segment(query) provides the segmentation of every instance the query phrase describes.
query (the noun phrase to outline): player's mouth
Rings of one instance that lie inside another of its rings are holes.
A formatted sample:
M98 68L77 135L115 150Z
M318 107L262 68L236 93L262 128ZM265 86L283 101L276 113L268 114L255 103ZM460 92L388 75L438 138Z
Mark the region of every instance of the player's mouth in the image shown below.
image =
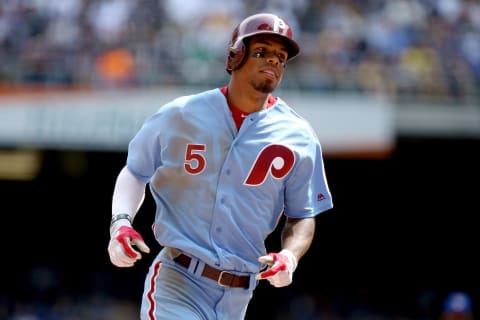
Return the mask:
M272 80L277 80L279 76L276 70L272 68L266 68L268 69L263 69L259 71L268 78Z

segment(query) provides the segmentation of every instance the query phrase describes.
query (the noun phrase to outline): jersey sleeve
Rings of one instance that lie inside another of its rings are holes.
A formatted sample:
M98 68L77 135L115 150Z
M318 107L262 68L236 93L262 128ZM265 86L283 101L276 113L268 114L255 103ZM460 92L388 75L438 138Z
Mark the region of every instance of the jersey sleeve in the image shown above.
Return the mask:
M144 182L148 182L153 175L157 167L161 164L160 151L161 147L160 130L162 130L165 116L163 112L160 111L146 119L142 126L131 140L128 146L127 166L132 173L138 178Z
M333 208L333 202L325 171L321 146L317 139L313 139L312 143L308 147L307 152L298 155L297 164L292 174L287 180L286 184L285 205L285 215L294 218L300 218L313 217L327 210Z

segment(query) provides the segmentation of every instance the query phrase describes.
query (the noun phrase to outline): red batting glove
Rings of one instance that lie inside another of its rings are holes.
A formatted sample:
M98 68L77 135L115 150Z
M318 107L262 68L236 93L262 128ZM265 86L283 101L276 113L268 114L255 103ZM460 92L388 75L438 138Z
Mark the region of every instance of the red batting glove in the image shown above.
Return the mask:
M125 225L118 227L118 230L114 231L109 242L108 250L111 262L118 267L130 267L134 265L134 263L142 257L141 253L133 248L132 245L134 245L141 251L145 253L149 253L150 249L145 243L141 235L130 226Z
M267 264L269 267L264 271L258 274L255 278L259 280L266 279L274 286L277 287L282 287L287 286L292 283L293 277L293 273L297 266L297 260L291 251L286 249L284 249L278 253L270 253L265 256L259 257L258 261Z

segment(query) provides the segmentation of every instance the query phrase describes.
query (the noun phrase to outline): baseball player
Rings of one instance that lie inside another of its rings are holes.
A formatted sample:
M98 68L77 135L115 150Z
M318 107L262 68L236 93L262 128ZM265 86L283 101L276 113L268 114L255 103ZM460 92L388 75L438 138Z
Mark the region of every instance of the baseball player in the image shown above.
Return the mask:
M187 96L180 97L164 105L147 120L129 143L126 164L119 174L113 191L112 212L108 250L111 262L117 267L130 267L150 250L140 234L132 227L132 222L143 201L147 184L156 204L153 232L162 249L150 267L145 280L141 309L141 319L183 320L244 319L249 302L260 280L267 279L275 288L290 285L298 263L310 246L315 232L315 216L334 207L325 174L321 145L310 125L280 98L272 95L282 79L287 62L298 55L299 47L287 22L278 16L266 12L247 17L234 29L226 62L226 71L231 75L228 85ZM281 247L280 252L267 252L265 244L266 237L272 233L282 220Z

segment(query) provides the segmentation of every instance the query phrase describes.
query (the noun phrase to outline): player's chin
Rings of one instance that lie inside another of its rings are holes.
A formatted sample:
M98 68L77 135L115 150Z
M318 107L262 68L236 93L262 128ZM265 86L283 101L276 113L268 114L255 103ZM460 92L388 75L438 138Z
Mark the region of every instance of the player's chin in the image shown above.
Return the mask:
M268 79L264 81L263 81L258 85L256 86L256 90L263 93L268 94L274 91L277 86L277 82Z

